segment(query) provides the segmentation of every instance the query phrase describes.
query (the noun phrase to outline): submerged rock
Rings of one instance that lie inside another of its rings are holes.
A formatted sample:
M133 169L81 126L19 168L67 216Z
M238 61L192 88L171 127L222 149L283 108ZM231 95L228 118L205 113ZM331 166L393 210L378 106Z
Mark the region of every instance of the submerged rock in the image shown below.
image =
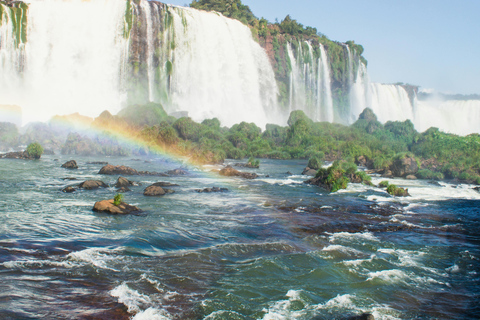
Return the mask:
M60 167L64 168L69 169L78 169L78 166L75 160L71 160L66 162Z
M113 214L128 214L141 212L141 211L138 207L134 206L132 206L123 202L121 202L117 207L114 203L114 199L108 199L110 200L105 200L97 202L95 204L92 210L96 212L103 212Z
M74 187L70 186L67 187L61 190L66 193L71 193L76 191L76 189Z
M363 313L363 314L356 316L349 317L348 320L375 320L374 316L371 314L367 313Z
M166 194L173 193L176 191L168 189L155 185L149 185L144 191L144 195L147 196L161 196Z
M130 192L132 191L127 187L119 187L121 188L117 189L117 192L121 193Z
M178 186L180 185L168 182L157 182L151 185L154 185L152 186L167 187L171 187Z
M188 173L188 172L180 168L178 168L176 169L167 171L166 174L171 175L187 175Z
M194 190L199 193L204 193L221 192L227 192L228 190L227 188L211 187L207 187L209 188L199 189Z
M226 166L226 167L220 170L219 173L220 175L227 176L238 176L247 179L254 179L258 177L258 175L254 173L251 173L241 172L235 169L231 166Z
M101 187L103 188L107 188L109 186L102 181L98 180L87 180L78 185L79 188L90 190L97 189Z

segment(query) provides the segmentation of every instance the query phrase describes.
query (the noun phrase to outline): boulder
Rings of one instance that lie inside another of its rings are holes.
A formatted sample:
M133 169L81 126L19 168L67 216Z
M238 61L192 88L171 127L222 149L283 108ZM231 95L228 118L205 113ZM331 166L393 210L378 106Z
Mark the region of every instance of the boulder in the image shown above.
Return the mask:
M21 151L17 152L11 152L3 154L0 155L0 158L13 159L24 159L31 160L35 158L33 157L32 157L25 151Z
M219 173L220 175L227 176L238 176L247 179L254 179L258 177L258 175L254 173L251 173L241 172L235 169L231 166L226 166L226 167L220 170Z
M348 320L375 320L374 316L371 314L367 313L363 313L363 314L356 316L349 317Z
M120 193L131 192L131 190L127 187L121 187L117 189L117 192Z
M101 187L103 188L107 188L109 186L102 181L98 180L87 180L78 185L79 188L90 190L97 189Z
M129 180L123 177L119 177L116 182L115 187L118 188L134 186L138 186L139 184L139 183L132 181Z
M142 211L137 207L135 206L132 206L123 202L121 202L118 206L114 205L114 201L115 200L111 199L109 200L105 200L97 202L95 204L93 208L93 211L97 212L101 212L113 214L125 214L138 213Z
M406 178L408 180L417 180L417 177L414 175L407 175Z
M75 160L72 160L68 161L61 166L62 168L71 169L78 169L78 166Z
M404 177L408 175L413 175L417 173L419 168L415 158L408 156L403 157L405 158L398 159L394 161L390 168L390 169L395 177Z
M170 193L174 193L174 191L169 189L163 188L159 186L153 185L149 185L144 191L144 195L147 196L161 196Z
M393 178L393 174L391 170L385 170L383 174L381 176L385 178Z
M61 190L66 193L71 193L76 191L76 189L74 187L70 186L67 187Z
M472 189L478 192L480 192L480 187L475 187Z
M209 188L199 189L194 190L199 193L204 193L221 192L227 192L228 190L227 188L211 187L207 187Z
M176 169L167 171L166 174L171 175L184 175L188 174L187 171L184 170L180 168L178 168Z
M308 167L307 167L303 170L302 175L312 176L315 176L318 170L313 169Z
M153 184L153 186L166 187L171 187L178 186L180 185L168 182L157 182Z
M99 174L110 175L138 175L138 171L134 169L126 166L115 166L108 164L106 165L100 169Z

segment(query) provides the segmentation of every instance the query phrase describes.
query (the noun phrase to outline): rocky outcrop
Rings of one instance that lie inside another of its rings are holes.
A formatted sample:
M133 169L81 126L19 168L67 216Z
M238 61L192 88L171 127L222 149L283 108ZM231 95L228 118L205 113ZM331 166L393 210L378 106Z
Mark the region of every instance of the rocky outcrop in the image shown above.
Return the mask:
M102 212L112 214L125 214L138 213L142 211L137 207L135 206L132 206L123 202L122 201L119 205L115 205L113 199L109 199L111 200L105 200L97 202L95 204L92 210L96 212Z
M174 193L174 191L169 189L163 188L159 186L155 185L149 185L144 191L144 195L147 196L162 196L166 194L173 193Z
M2 154L0 155L0 159L19 159L34 160L35 158L30 156L26 151L21 151L17 152L13 152Z
M302 175L312 176L315 176L317 172L317 170L307 167L303 170Z
M194 190L199 193L204 193L221 192L227 192L228 190L227 188L211 187L207 187L209 188L199 189Z
M98 180L87 180L78 185L78 187L84 189L88 190L92 190L97 189L101 187L103 188L107 188L109 186L102 181Z
M405 156L405 157L398 159L394 161L390 168L394 176L399 177L404 177L408 175L415 175L418 171L419 168L415 158L409 156Z
M139 183L132 181L129 180L123 177L119 177L115 185L116 188L127 188L131 186L136 186L140 185Z
M258 175L254 173L251 173L241 172L235 169L231 166L226 166L226 167L220 170L219 173L220 175L227 176L238 176L247 179L254 179L258 177Z
M78 169L78 166L75 160L72 160L68 161L61 166L62 168L71 169Z
M166 174L157 172L141 171L137 171L137 170L130 167L125 166L121 165L120 166L116 166L109 164L106 165L100 169L99 174L110 175L134 175L155 176L169 176Z

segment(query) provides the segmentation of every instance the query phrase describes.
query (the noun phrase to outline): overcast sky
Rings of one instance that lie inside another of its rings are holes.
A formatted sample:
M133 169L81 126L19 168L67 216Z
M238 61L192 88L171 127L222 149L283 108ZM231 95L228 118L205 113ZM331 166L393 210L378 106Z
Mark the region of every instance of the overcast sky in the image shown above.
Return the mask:
M402 82L418 85L425 89L434 89L441 92L469 94L480 94L480 0L262 0L242 0L244 4L248 5L257 17L263 17L272 22L276 19L280 21L288 14L303 25L315 27L332 40L341 41L353 40L365 47L364 57L369 61L368 70L372 81L387 83ZM190 0L164 0L164 2L179 5L190 4Z

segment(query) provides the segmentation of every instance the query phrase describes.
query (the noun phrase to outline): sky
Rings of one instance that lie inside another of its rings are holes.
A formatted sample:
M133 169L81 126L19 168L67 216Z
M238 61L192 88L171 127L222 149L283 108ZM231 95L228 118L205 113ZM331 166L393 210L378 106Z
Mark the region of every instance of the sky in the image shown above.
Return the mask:
M265 18L271 22L280 21L288 14L305 26L312 26L332 40L344 42L350 39L364 46L364 56L368 61L368 70L371 81L385 83L402 82L420 86L424 90L432 90L445 93L480 94L480 0L243 0L242 2L250 7L255 16ZM190 4L191 0L163 0L162 2L178 5Z

